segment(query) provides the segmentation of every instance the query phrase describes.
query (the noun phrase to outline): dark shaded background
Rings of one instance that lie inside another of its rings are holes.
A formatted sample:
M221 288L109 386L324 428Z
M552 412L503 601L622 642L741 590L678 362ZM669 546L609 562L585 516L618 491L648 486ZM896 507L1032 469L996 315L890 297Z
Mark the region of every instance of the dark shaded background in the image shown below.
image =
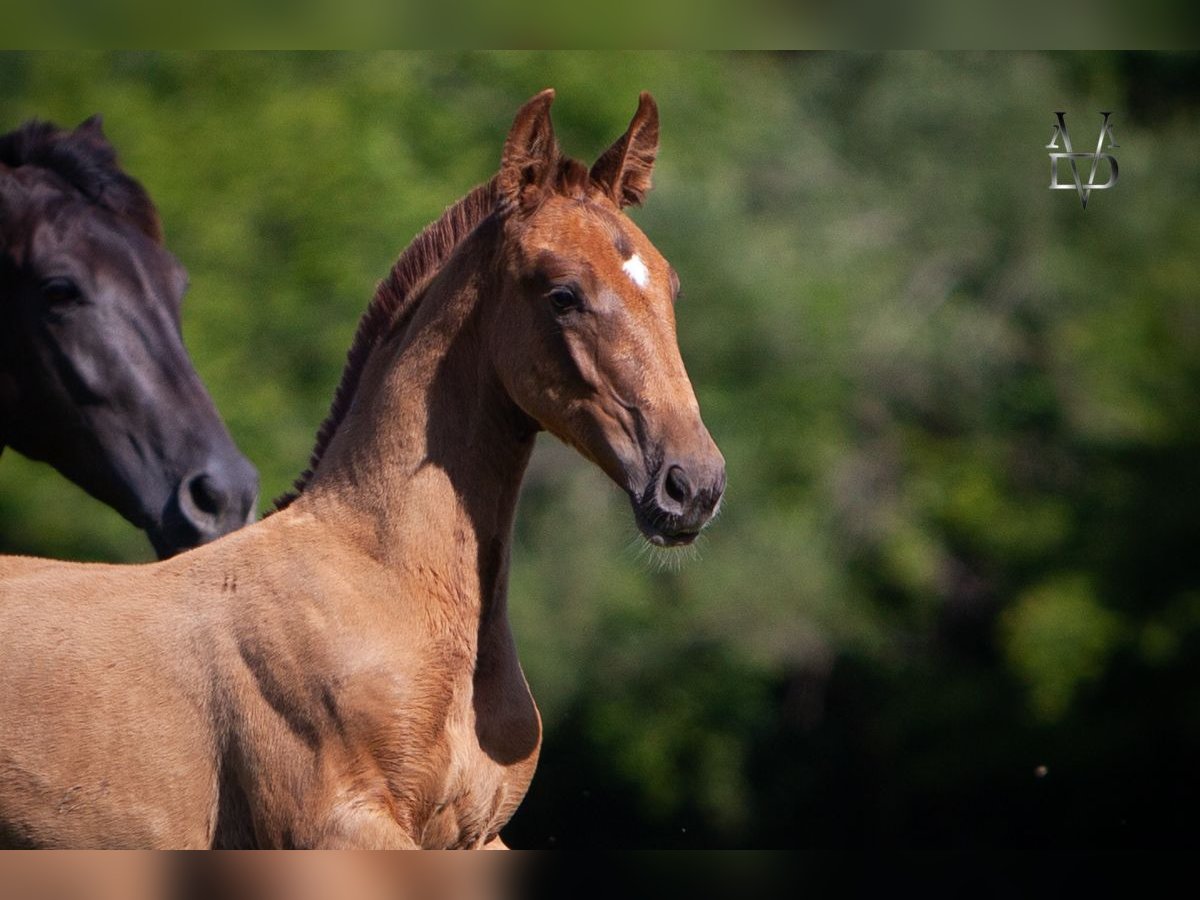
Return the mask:
M522 496L514 557L512 613L526 671L545 718L546 741L535 785L505 835L517 847L696 847L896 844L1127 845L1192 844L1200 741L1200 414L1200 206L1200 62L1196 56L1120 54L632 54L90 55L0 55L0 129L35 115L71 125L100 110L128 168L159 202L169 245L192 272L184 335L217 404L273 497L303 468L361 310L401 247L445 206L493 173L512 112L537 89L558 87L555 121L564 149L590 160L624 129L641 88L655 92L664 121L657 189L635 217L683 276L679 339L709 425L728 460L730 489L724 515L683 565L642 554L624 497L583 461L543 438ZM141 535L56 475L9 452L0 457L0 550L91 559L150 559ZM1102 110L1112 110L1121 181L1082 208L1073 192L1050 192L1047 150L1055 110L1064 110L1076 145L1093 148Z

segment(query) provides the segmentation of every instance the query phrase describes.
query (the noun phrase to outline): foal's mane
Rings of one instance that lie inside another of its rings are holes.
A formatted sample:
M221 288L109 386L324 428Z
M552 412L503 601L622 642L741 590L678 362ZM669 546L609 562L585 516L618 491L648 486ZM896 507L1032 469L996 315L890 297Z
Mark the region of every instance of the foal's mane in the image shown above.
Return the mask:
M46 169L56 174L93 203L129 221L153 241L162 243L161 223L153 203L141 184L121 170L115 149L103 135L98 116L72 132L45 121L29 120L15 130L0 136L0 164L13 168L30 165Z
M364 368L371 353L386 337L405 324L415 310L416 287L438 271L463 240L496 209L496 183L494 179L477 187L445 211L442 216L419 233L400 255L387 278L380 283L372 300L360 320L329 412L319 429L308 467L294 482L293 489L275 500L275 511L284 509L307 487L334 435L351 407Z

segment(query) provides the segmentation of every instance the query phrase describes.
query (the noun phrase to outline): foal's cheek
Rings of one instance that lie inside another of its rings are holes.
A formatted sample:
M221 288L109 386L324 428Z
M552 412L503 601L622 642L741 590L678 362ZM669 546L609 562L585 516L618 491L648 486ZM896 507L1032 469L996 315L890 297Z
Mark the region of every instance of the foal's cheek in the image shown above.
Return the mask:
M560 371L566 358L562 334L549 316L539 316L535 304L539 298L521 298L527 301L520 310L502 322L502 326L493 333L493 357L497 362L497 371L511 398L529 414L541 421L547 411L551 397L547 395L561 382Z

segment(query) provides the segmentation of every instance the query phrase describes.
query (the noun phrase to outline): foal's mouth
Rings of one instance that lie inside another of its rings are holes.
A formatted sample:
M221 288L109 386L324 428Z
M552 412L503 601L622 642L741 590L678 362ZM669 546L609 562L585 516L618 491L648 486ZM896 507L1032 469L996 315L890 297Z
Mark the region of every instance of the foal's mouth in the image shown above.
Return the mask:
M645 535L648 541L655 546L668 548L686 546L694 542L700 534L700 530L684 530L673 533L659 532Z
M679 517L668 514L643 500L633 502L635 521L641 533L649 543L657 547L669 548L686 546L694 542L707 523L707 519L699 524L682 522Z

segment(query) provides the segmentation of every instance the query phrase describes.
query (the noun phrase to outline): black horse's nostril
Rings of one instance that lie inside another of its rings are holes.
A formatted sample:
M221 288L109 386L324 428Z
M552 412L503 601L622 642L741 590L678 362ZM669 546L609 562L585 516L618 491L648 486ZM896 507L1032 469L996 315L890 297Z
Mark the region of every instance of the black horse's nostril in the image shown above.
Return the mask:
M221 513L224 499L221 491L211 477L206 474L200 474L188 480L186 488L196 509L210 516L215 517Z
M176 483L162 514L161 526L151 537L159 556L166 557L214 539L253 521L255 517L258 489L258 471L243 457L238 455L228 458L210 459L206 465L193 471Z
M231 462L214 462L183 480L177 488L178 508L183 520L196 530L204 539L210 539L252 521L257 494L257 473L247 461L235 460Z
M667 494L675 503L684 504L692 497L692 490L691 485L684 470L678 466L671 466L666 475L664 486Z

